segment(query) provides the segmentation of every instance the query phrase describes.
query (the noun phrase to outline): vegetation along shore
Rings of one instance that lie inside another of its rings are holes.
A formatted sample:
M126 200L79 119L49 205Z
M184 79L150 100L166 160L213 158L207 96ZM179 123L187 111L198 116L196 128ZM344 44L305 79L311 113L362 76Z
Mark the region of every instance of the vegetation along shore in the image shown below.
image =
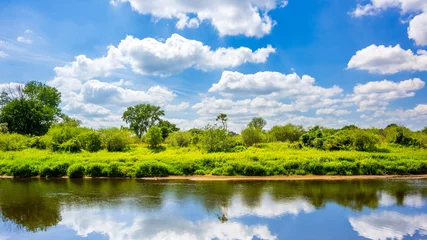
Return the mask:
M278 125L266 130L266 121L260 117L252 119L240 134L227 130L227 114L219 114L214 125L182 131L173 124L163 118L164 112L160 107L147 104L141 104L128 108L123 114L123 119L130 127L94 129L81 126L81 121L62 114L59 105L62 98L56 89L37 82L30 82L24 85L14 85L0 95L0 175L16 177L60 177L67 176L71 178L92 177L127 177L134 178L180 176L274 176L317 175L407 175L427 174L427 127L419 131L413 131L403 126L392 124L383 129L372 128L364 129L352 125L337 129L325 128L318 125L305 130L302 126L292 124ZM214 180L218 177L210 177Z

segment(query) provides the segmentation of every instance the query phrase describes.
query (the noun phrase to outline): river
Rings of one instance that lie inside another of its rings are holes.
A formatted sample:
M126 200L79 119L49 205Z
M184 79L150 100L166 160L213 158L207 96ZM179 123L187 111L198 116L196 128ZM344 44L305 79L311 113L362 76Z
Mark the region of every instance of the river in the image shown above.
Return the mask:
M216 239L427 239L427 180L398 180L294 181L156 181L113 179L0 179L0 240L11 239Z

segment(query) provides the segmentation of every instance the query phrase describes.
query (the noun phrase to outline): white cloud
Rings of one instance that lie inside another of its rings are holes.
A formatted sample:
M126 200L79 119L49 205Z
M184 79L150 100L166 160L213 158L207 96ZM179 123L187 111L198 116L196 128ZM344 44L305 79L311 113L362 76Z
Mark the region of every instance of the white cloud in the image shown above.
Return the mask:
M0 51L0 58L5 58L9 56L8 54L3 51Z
M82 103L82 102L73 101L65 105L63 109L68 113L72 115L83 115L83 117L97 117L109 115L111 112L107 109L99 105L89 103L89 104Z
M354 87L353 94L347 96L344 102L352 102L358 104L359 108L358 111L371 111L384 110L390 101L395 99L411 97L415 96L415 91L423 88L425 84L423 81L418 78L406 80L399 82L394 82L386 80L369 82L365 84L359 84Z
M427 22L427 12L425 12L421 14L416 16L411 20L409 24L408 31L409 38L414 40L418 45L427 45L427 32L426 28Z
M146 91L141 91L129 89L122 88L115 85L100 81L96 80L91 80L83 84L80 95L85 103L102 104L127 105L131 104L146 103L150 103L154 104L163 105L173 100L176 95L171 91L164 87L159 86L155 86L151 87Z
M289 74L288 75L277 72L258 72L254 74L244 74L237 72L224 71L218 83L213 84L209 91L210 92L217 92L224 96L254 96L265 95L276 96L282 98L299 96L304 95L311 96L320 95L326 98L334 96L341 93L342 89L337 86L333 86L332 88L323 88L315 85L315 79L307 75L300 77L295 73Z
M338 109L332 108L322 108L317 110L316 111L316 115L333 115L338 116L347 115L351 113L351 111L347 110Z
M30 29L26 29L24 32L24 34L33 34L33 31Z
M356 53L350 60L347 67L349 69L367 70L371 73L392 74L403 71L427 71L427 51L419 49L415 55L411 50L405 50L401 48L399 44L393 47L381 45L380 46L372 45L356 52Z
M215 116L220 113L224 113L233 116L244 116L248 117L255 116L260 116L269 117L288 112L298 111L294 105L284 103L259 97L252 99L247 99L234 101L229 99L218 99L214 97L207 97L200 102L192 106L192 108L198 111L196 112L203 116Z
M173 104L169 104L165 106L165 110L168 111L181 111L187 109L189 106L189 102L182 102L182 103L174 105Z
M295 216L301 213L309 213L314 212L315 209L313 205L308 202L307 200L299 198L285 201L284 202L273 200L271 195L265 194L261 196L259 203L255 206L248 206L244 203L240 197L236 197L231 200L231 204L225 208L223 210L228 218L237 218L245 216L253 216L265 218L270 218L279 217L286 214L295 215Z
M144 0L109 0L114 6L119 2L129 2L133 10L141 14L150 14L157 18L174 19L178 19L176 26L179 30L187 27L194 28L198 27L201 22L205 21L211 23L217 30L221 36L228 35L238 35L242 34L249 37L261 37L270 33L275 23L267 13L279 7L283 7L287 5L287 0L227 0L205 1L194 1L178 0L172 1L162 0L158 1Z
M22 36L18 36L16 40L19 42L27 44L32 44L33 41L30 39L26 37Z
M398 239L400 240L408 236L413 236L417 231L422 236L426 236L427 232L427 214L411 215L407 215L392 211L385 211L381 212L375 212L369 215L364 215L357 217L350 217L349 221L355 231L361 236L366 238L383 240L390 239Z
M414 40L417 45L427 45L427 28L424 26L427 22L427 1L423 0L371 0L371 2L365 5L358 4L355 10L350 13L355 17L360 17L368 15L372 16L380 13L390 8L397 8L401 9L401 14L419 14L409 21L408 34L409 38Z
M251 239L255 238L262 239L277 239L265 225L245 225L239 222L229 221L222 223L217 219L205 219L197 221L190 221L182 218L161 214L164 216L137 216L127 211L121 211L118 218L117 214L109 214L106 210L101 211L97 209L69 209L61 213L62 221L58 224L74 230L78 236L85 237L94 233L105 235L110 239L151 239L155 240L166 239ZM121 221L117 219L126 219Z
M165 76L177 73L192 67L206 71L208 70L235 67L239 66L245 63L264 63L270 54L275 52L275 49L270 46L258 49L254 52L248 48L243 47L237 48L219 48L213 51L210 47L205 45L201 42L187 39L175 33L163 43L153 38L138 39L128 35L118 46L118 50L122 53L124 62L128 63L132 67L133 71L140 74L161 75Z

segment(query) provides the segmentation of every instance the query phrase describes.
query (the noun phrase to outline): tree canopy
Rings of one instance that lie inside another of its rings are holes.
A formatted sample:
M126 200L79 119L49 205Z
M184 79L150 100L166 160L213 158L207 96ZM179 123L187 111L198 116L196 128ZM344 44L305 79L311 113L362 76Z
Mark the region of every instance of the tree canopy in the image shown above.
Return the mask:
M252 128L256 128L261 130L265 127L267 123L266 120L261 117L254 117L248 125L248 127Z
M12 133L16 133L28 135L42 135L46 133L51 125L56 121L61 112L59 105L61 101L61 93L56 89L39 82L31 81L24 85L11 85L4 91L0 94L0 122L7 123L8 130Z
M227 120L228 122L227 114L221 113L217 116L216 121L220 121L223 127L223 128L227 130Z
M126 123L130 124L130 129L132 129L139 138L151 127L155 125L161 121L161 116L164 116L164 111L158 106L147 104L139 104L133 107L128 107L126 111L123 114L122 118Z

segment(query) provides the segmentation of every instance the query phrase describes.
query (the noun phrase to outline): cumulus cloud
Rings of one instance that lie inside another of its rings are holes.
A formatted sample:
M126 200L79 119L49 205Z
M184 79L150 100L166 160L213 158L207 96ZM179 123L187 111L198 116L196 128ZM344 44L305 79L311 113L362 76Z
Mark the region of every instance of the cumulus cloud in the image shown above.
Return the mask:
M259 203L255 206L248 206L244 203L240 197L236 197L232 199L230 204L227 208L223 210L226 214L228 218L237 218L245 216L255 216L265 218L270 218L279 217L286 214L293 215L297 215L301 213L309 213L314 212L315 209L313 205L308 202L307 200L298 198L296 199L291 199L282 202L273 200L271 195L265 194L261 196Z
M243 47L237 48L220 48L213 50L208 46L198 41L187 39L177 34L174 34L164 42L151 38L140 39L129 36L122 40L117 47L109 46L107 55L99 58L89 58L84 55L80 55L72 62L64 66L55 68L56 78L52 82L60 81L62 77L77 79L81 81L90 79L100 76L105 77L111 75L114 70L121 69L129 65L135 73L147 75L157 75L166 76L178 73L184 70L192 67L205 71L209 70L236 67L246 63L261 63L265 62L270 54L275 52L275 49L270 46L253 51L248 48Z
M27 44L32 44L33 41L30 39L26 37L22 36L18 36L16 40L19 42Z
M332 108L323 108L316 110L316 115L333 115L338 116L347 115L351 113L351 111L347 110Z
M422 236L426 236L427 232L427 214L412 215L408 215L392 211L385 211L381 212L375 212L369 215L364 215L356 217L350 217L349 221L354 230L361 236L370 239L377 239L381 240L392 239L403 239L404 237L411 236L418 232Z
M129 2L133 10L141 14L149 14L157 18L173 19L177 19L176 28L181 29L188 27L191 28L196 28L204 21L211 23L221 36L228 35L238 35L242 34L249 37L261 37L270 33L275 23L267 13L277 8L287 6L287 0L266 0L262 1L256 0L227 0L205 1L196 1L176 0L172 2L164 0L160 1L140 0L109 0L114 6L121 2Z
M315 86L315 79L307 75L301 77L294 73L286 75L279 72L258 72L254 74L243 74L239 72L224 71L218 83L213 84L209 91L210 92L217 92L224 96L257 96L261 95L278 96L281 98L305 95L309 96L320 95L326 98L334 96L341 93L342 89L337 86L333 86L332 88L324 88L319 86Z
M187 39L177 34L174 34L164 42L162 42L152 38L138 39L128 35L118 46L118 50L122 53L124 62L128 63L132 67L133 71L140 74L163 75L169 75L181 72L183 70L192 67L206 71L207 70L227 68L240 66L245 63L261 63L265 62L270 54L275 52L275 49L270 46L258 49L254 52L248 48L243 47L237 48L220 48L213 50L199 41Z
M5 58L9 56L8 54L3 51L0 51L0 58Z
M126 217L121 218L126 220L122 221L105 211L101 211L97 209L69 209L61 213L62 221L58 224L74 230L78 236L85 237L94 233L105 235L110 239L202 239L277 239L265 225L245 225L239 222L229 221L222 223L217 219L206 219L195 221L190 221L183 218L170 216L134 216L134 214L126 212Z
M395 46L371 45L370 46L356 52L356 53L350 60L347 67L349 69L367 70L371 73L392 74L403 71L427 71L427 51L419 49L415 55L411 50L405 50L401 48L399 44Z
M150 87L147 91L141 91L123 88L115 85L100 81L96 80L90 80L85 83L82 87L80 95L81 95L84 102L89 103L100 104L104 104L108 103L118 105L124 104L125 105L141 103L143 102L148 103L163 105L173 100L176 95L171 91L165 87L157 86Z
M371 0L369 4L364 5L358 4L356 8L350 14L355 17L370 16L376 15L390 8L396 8L401 10L401 14L418 14L409 21L408 34L409 38L414 40L417 45L427 45L427 29L424 27L427 22L427 2L424 0Z
M349 95L345 100L347 102L351 102L356 103L359 107L358 111L375 111L380 109L384 110L386 105L388 105L389 101L402 98L413 97L416 91L423 88L426 83L418 78L406 80L399 82L394 82L386 80L369 82L365 84L359 84L354 87L353 94Z
M183 102L179 104L169 104L165 106L165 110L168 111L181 111L187 109L189 106L189 102Z

